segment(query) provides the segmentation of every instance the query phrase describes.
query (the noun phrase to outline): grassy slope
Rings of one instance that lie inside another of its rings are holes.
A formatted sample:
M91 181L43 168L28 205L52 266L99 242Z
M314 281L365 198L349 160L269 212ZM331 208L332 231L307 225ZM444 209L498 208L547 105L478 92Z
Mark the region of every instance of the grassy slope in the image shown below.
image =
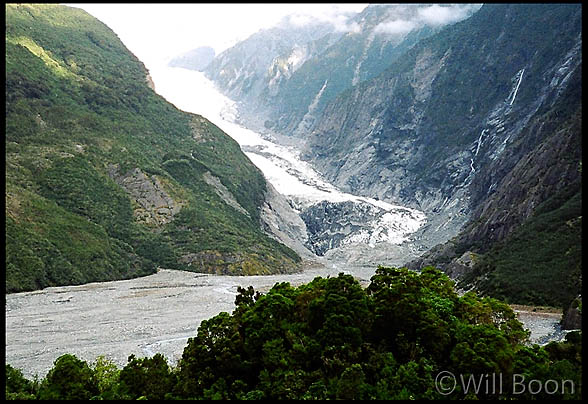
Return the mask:
M202 117L179 111L148 88L144 65L130 53L110 29L82 10L54 5L6 5L6 260L7 292L30 290L53 285L76 284L93 281L126 278L154 272L156 266L221 273L265 273L291 271L299 258L294 252L263 234L259 225L259 211L265 190L265 180L232 139ZM169 224L157 227L137 222L133 215L136 203L108 174L109 164L119 164L121 175L135 168L156 176L176 202L182 203L182 209ZM206 170L216 176L248 212L247 216L228 206L201 177ZM180 258L189 254L200 256L198 266L190 266Z

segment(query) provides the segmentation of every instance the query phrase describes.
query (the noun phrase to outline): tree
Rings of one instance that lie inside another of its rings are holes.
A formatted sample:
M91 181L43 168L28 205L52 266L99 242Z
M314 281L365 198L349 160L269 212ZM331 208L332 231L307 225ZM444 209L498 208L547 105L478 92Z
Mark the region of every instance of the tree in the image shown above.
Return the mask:
M14 400L33 399L35 398L36 389L38 386L24 377L20 369L16 369L7 363L5 368L6 372L5 376L6 386L6 398Z
M98 386L99 393L101 398L111 400L120 398L118 390L120 371L115 363L100 355L93 364L93 370Z
M85 361L78 359L75 355L69 354L65 354L56 359L54 366L48 373L46 377L42 382L39 391L39 399L48 400L87 400L97 395L99 391L97 381L92 370Z
M133 399L137 399L143 397L150 400L162 400L166 398L166 394L171 393L176 380L174 375L171 371L164 356L158 353L151 358L137 358L133 355L129 356L127 365L120 371L120 380L123 396Z

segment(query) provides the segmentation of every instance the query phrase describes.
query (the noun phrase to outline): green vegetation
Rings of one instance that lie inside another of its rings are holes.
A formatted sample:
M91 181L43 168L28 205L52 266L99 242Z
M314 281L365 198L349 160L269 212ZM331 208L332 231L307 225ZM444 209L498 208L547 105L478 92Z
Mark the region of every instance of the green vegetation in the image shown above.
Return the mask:
M534 159L531 164L515 167L520 174L515 176L523 191L518 197L510 198L510 190L499 190L483 216L468 226L470 230L484 221L488 216L501 217L500 221L518 223L521 219L513 212L520 212L516 205L529 206L534 209L532 215L515 228L506 238L496 243L488 239L492 236L488 231L483 237L471 238L462 244L456 252L458 256L466 250L476 251L482 257L471 272L462 281L464 289L474 285L486 295L513 303L556 306L567 310L571 302L581 292L582 278L582 176L581 170L582 148L582 90L581 73L577 72L569 77L570 85L562 95L560 102L539 109L516 143L520 144L536 137L542 140L528 155ZM543 196L543 203L533 206L531 202L539 189Z
M128 278L156 272L157 267L235 274L259 274L294 271L300 259L294 252L264 234L258 222L266 188L264 177L241 151L237 143L204 118L178 110L148 87L146 68L125 47L109 28L80 9L54 5L6 4L6 233L7 237L6 292L13 292L37 289L49 286ZM136 199L116 181L136 168L158 183L182 210L165 223L155 223L139 219L141 208ZM226 204L202 178L204 172L210 172L225 186L247 213L240 212Z
M495 299L479 297L471 292L458 296L450 279L439 270L429 267L418 273L406 269L379 267L365 290L350 274L327 279L318 277L308 284L294 287L287 283L278 283L264 296L251 288L240 288L233 314L223 312L201 323L197 335L189 340L177 367L169 366L163 355L157 354L151 358L128 357L128 364L121 369L102 357L91 366L69 354L58 358L46 378L39 383L26 380L19 371L7 365L6 390L8 398L27 398L178 399L528 399L581 399L582 360L581 333L569 333L565 342L530 346L524 344L528 335L509 306ZM486 380L493 375L503 378L500 387L478 388L459 380ZM443 370L457 376L457 386L450 392L451 383L441 384L437 377ZM538 392L537 385L546 385L548 380L556 380L558 389L551 385ZM522 377L526 386L534 379L533 391L521 388Z
M483 256L472 272L461 281L465 284L474 284L480 292L511 303L557 306L566 309L581 290L582 236L582 196L581 183L575 183L562 192L550 198L536 208L534 214L508 237L495 245Z

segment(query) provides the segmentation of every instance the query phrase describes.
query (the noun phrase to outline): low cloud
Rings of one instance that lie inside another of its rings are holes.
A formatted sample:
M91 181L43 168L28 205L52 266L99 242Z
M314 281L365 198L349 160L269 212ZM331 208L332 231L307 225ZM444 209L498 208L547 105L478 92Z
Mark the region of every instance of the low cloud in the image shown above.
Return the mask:
M470 4L462 4L442 6L436 4L417 10L421 21L428 25L435 26L440 26L457 22L462 20L468 17L481 6L480 5Z
M323 5L317 4L309 6L311 14L303 13L295 13L287 16L288 22L297 26L301 26L318 22L331 24L337 32L360 32L360 27L358 23L349 20L364 8L365 5L354 4L344 5Z
M470 16L481 7L481 4L396 4L392 9L388 8L390 16L388 20L377 25L374 29L375 33L394 35L404 35L413 30L425 26L438 27L460 21ZM352 4L345 5L321 4L310 4L304 11L291 13L284 19L287 23L297 26L301 26L313 23L329 23L334 27L335 31L356 33L361 31L359 23L350 20L359 13L366 5Z
M334 26L336 31L341 32L359 32L361 27L357 23L352 21L348 21L349 17L345 15L339 15L327 21Z
M426 25L434 27L438 27L449 24L455 23L467 18L480 8L482 4L444 4L442 5L434 4L425 6L413 5L419 8L414 12L410 13L407 6L397 8L395 13L392 14L389 21L382 22L375 27L374 32L395 35L404 35L416 28L422 27ZM409 18L408 14L412 14Z
M385 33L394 35L399 34L405 34L417 27L417 23L413 21L402 20L398 19L400 20L395 20L378 24L374 29L374 32L379 33Z

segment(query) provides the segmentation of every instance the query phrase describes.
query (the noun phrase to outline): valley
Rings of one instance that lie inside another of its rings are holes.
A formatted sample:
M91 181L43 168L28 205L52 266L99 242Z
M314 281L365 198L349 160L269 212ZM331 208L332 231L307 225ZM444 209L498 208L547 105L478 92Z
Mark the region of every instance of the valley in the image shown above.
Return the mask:
M121 368L126 365L128 356L134 354L139 357L162 353L173 365L180 358L189 338L194 337L201 322L225 311L231 313L238 287L253 286L256 291L267 292L276 282L289 282L293 287L309 282L317 276L336 276L343 268L325 268L321 266L307 266L303 272L288 275L246 276L241 277L200 274L183 271L161 269L155 274L132 280L93 283L77 286L52 287L39 291L10 294L6 296L6 362L23 370L26 377L44 377L51 368L55 359L64 353L71 353L91 364L100 354L116 363ZM542 343L549 339L558 339L562 336L558 325L562 313L525 312L519 318L531 332L531 341ZM374 270L357 269L344 272L354 275L366 287Z
M296 251L329 267L345 268L349 266L371 268L373 272L378 265L396 266L415 258L425 251L425 247L417 243L413 236L427 221L426 214L416 209L395 205L370 197L354 195L340 190L323 179L311 165L300 158L303 140L288 143L284 136L278 141L274 135L262 135L237 123L241 120L236 103L220 93L213 83L200 72L164 65L151 67L150 72L157 92L180 109L204 116L238 142L244 152L261 171L272 186L285 197L296 214L303 218L306 231L299 234L300 242L310 251Z
M522 374L541 379L569 378L573 390L557 392L563 399L581 396L573 387L581 375L582 261L582 6L574 4L487 4L481 5L371 4L352 12L328 6L333 14L283 15L279 22L233 40L227 49L196 42L222 33L214 25L199 34L175 31L212 11L193 5L189 12L160 8L149 24L147 5L132 36L117 22L118 10L107 10L105 22L80 8L57 5L8 4L6 31L6 278L5 315L7 394L11 399L349 398L364 399L447 398L436 379L448 370L461 374ZM464 387L449 398L520 398L514 392L470 392ZM226 12L215 23L230 32L244 19L239 14L232 28ZM179 51L179 42L201 47ZM101 356L108 362L86 368Z
M253 286L256 291L265 292L278 282L288 282L294 286L309 282L316 277L336 276L340 272L351 274L366 286L378 265L401 265L407 258L419 256L417 245L411 237L428 220L422 212L343 192L325 181L305 162L299 159L299 152L295 145L283 146L235 123L237 117L234 103L219 93L201 73L179 68L161 66L150 71L156 90L180 109L204 115L236 140L248 156L263 172L274 188L287 197L292 209L308 213L323 207L349 206L351 215L324 217L319 227L326 233L325 223L353 219L364 224L362 228L346 231L347 239L320 257L307 250L304 271L293 274L254 276L222 276L161 269L155 274L136 279L46 288L40 291L17 293L7 295L6 314L7 362L22 369L27 377L44 376L58 356L64 353L72 353L90 363L103 354L123 368L129 355L150 356L160 352L174 365L180 357L188 339L196 335L199 324L223 311L232 312L238 287ZM531 342L543 343L563 337L559 324L561 313L535 312L514 307L520 319L531 332ZM203 97L191 97L196 92Z

